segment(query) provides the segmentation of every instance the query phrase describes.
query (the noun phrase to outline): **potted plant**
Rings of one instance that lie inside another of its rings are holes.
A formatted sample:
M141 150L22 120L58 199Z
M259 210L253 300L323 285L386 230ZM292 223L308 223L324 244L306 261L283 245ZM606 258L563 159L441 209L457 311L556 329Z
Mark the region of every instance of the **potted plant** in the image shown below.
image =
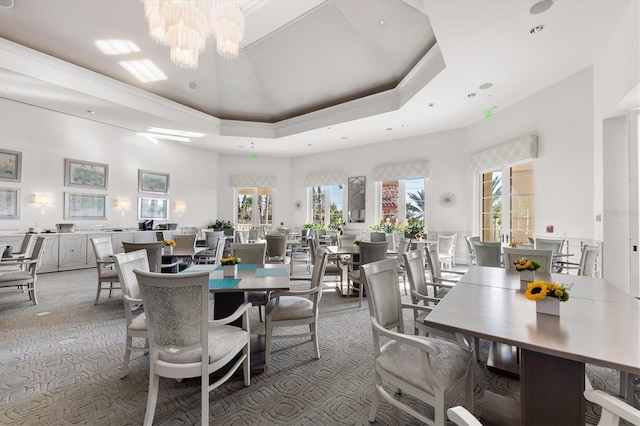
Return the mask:
M226 237L227 236L233 236L234 234L234 230L233 226L231 222L227 220L216 220L215 222L211 222L207 225L209 229L213 229L216 231L224 231Z
M534 281L528 285L528 287L525 293L525 297L530 300L536 302L536 312L546 314L559 316L559 303L569 301L569 295L568 288L561 284L553 283L542 281Z
M238 269L238 264L241 263L241 258L233 256L222 258L220 262L223 267L223 277L231 277L236 278Z
M404 228L405 238L419 238L415 235L421 234L424 239L423 227L424 228L423 220L416 218L410 218L407 220L407 224Z

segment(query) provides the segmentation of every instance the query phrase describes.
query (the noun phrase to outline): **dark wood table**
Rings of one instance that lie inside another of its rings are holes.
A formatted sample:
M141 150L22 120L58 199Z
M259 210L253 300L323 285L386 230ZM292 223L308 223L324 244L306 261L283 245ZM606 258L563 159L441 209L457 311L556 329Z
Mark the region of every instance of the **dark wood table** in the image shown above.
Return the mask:
M585 424L584 416L585 406L583 395L585 387L584 364L589 363L640 375L640 337L637 330L640 319L640 302L603 279L555 274L549 275L552 281L566 284L573 283L569 302L561 303L560 317L536 313L535 303L526 299L519 287L519 276L504 269L473 266L426 318L425 323L432 327L479 337L521 348L521 384L519 418L514 422L524 425L572 425Z
M247 291L264 291L268 292L280 290L289 290L290 284L289 265L285 264L246 265L240 264L236 279L223 277L223 270L216 265L193 265L181 273L186 273L205 270L210 272L210 292L214 293L214 302L213 319L226 318L235 312L237 308L247 301ZM258 374L263 372L265 368L265 335L252 334L250 343L251 359L251 374ZM233 325L241 326L241 319Z

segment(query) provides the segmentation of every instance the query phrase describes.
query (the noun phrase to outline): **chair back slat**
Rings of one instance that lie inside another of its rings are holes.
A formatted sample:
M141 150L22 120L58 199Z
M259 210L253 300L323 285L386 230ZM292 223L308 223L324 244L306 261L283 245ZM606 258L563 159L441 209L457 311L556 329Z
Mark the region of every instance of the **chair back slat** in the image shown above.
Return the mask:
M370 313L382 327L389 329L396 329L403 334L404 330L403 319L401 309L401 297L399 287L399 283L395 260L389 259L367 264L361 266L367 293Z
M505 269L515 269L514 263L523 257L531 261L535 261L541 265L541 272L550 273L552 272L551 265L552 267L553 250L548 250L526 249L520 248L503 248Z
M476 265L480 266L501 267L502 246L500 242L491 242L471 241L475 255Z
M123 242L124 253L126 253L142 249L146 250L149 267L150 272L161 272L162 252L162 242L158 241L157 242L147 243Z
M259 243L249 243L245 244L239 243L230 243L231 251L231 255L239 257L244 264L255 264L259 266L263 266L265 262L266 246L265 242Z
M124 295L132 299L140 299L141 297L137 277L133 271L137 269L145 272L149 272L149 263L147 257L147 251L143 249L131 252L117 254L113 256L114 261L122 289L123 295Z

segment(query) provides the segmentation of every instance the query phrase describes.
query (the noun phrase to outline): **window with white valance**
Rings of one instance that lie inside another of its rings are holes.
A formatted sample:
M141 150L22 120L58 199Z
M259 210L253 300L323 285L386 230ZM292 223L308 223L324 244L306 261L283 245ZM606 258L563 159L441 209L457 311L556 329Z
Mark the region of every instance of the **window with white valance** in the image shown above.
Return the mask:
M423 161L388 164L384 164L374 168L374 181L378 182L387 181L395 181L404 179L421 178L426 178L429 174L429 162L425 160Z
M230 185L233 187L266 188L277 188L277 180L276 176L268 176L246 175L233 175L230 179Z
M469 166L471 170L477 172L494 169L494 168L518 162L525 160L537 158L538 152L538 140L536 135L529 135L490 148L473 154L469 158Z
M323 186L338 185L342 185L346 184L346 174L342 171L326 171L313 174L307 175L305 179L305 187Z

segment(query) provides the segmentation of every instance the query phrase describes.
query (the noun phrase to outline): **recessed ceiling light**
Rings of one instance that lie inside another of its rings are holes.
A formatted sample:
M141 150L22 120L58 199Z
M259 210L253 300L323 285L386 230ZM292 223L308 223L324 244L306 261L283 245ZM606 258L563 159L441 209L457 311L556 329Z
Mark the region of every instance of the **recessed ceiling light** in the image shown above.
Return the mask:
M345 136L342 136L341 138L342 140L346 140L349 138Z
M105 55L111 56L128 54L136 52L141 52L139 48L133 41L124 39L109 39L105 40L96 40L94 43L99 50Z
M95 111L91 110L87 110L87 113L91 114L95 114Z
M306 145L310 147L313 145L310 143L308 144Z
M238 148L244 148L244 146L242 145L238 145Z
M393 129L391 128L386 128L387 131L391 131Z
M531 34L535 34L540 32L544 29L544 25L540 25L533 27L530 31Z
M382 26L383 24L384 26L385 22L384 20L380 20L379 22Z
M487 82L489 83L485 83L479 86L479 88L484 90L487 89L491 88L493 85L494 84Z
M476 93L472 92L468 94L467 97L470 98L475 97L476 95Z
M192 81L193 82L189 82L188 87L189 89L194 90L198 88L199 86L200 85L196 82Z
M429 103L428 106L430 107L434 107L435 105L435 103Z
M553 4L553 0L542 0L542 1L535 3L530 9L530 13L533 14L538 14L542 13L550 8Z
M143 60L124 61L118 62L122 66L137 79L141 82L144 83L162 80L166 80L167 76L149 59L141 59Z

